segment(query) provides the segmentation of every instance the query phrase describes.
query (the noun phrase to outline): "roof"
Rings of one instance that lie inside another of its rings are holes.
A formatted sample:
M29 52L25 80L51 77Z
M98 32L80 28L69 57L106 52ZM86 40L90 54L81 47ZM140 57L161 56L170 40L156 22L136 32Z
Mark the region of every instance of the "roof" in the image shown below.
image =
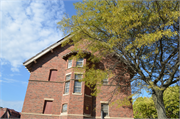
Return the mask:
M27 68L27 66L38 59L43 56L47 53L51 51L55 48L61 45L62 43L63 42L71 38L73 35L70 34L66 36L55 43L43 50L34 56L29 59L22 64Z
M13 109L5 108L0 108L0 118L20 118L21 114Z

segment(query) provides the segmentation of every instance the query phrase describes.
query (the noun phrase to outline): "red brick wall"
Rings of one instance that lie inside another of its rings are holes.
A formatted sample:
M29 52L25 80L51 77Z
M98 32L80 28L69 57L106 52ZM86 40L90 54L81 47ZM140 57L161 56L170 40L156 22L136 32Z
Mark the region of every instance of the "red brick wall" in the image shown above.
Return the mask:
M89 91L86 91L85 90L85 84L83 81L82 84L81 95L74 95L73 92L74 84L74 80L70 80L70 83L69 94L63 96L64 92L65 82L64 84L66 74L71 72L71 79L74 79L74 72L84 72L84 69L80 68L79 69L79 70L73 68L67 69L67 64L66 60L62 59L62 55L63 56L71 51L70 48L73 48L73 46L69 46L63 47L63 48L59 46L53 50L53 53L50 52L43 56L37 60L37 63L33 63L30 70L31 73L24 102L21 119L22 118L55 118L66 119L83 118L83 116L64 115L60 115L62 110L62 105L67 102L68 106L67 110L68 114L77 114L82 115L87 112L86 107L86 105L90 106L90 111L93 116L93 102L92 97L85 96L84 93ZM94 96L94 99L96 99L96 108L94 116L99 117L100 115L101 105L100 101L107 101L110 95L109 95L114 88L113 86L102 86L102 92L95 98ZM115 105L111 107L109 105L109 116L114 117L133 117L132 108L126 107L124 107L116 108L116 105ZM53 100L52 111L52 115L43 115L44 99L45 98L50 98L55 100ZM56 69L57 71L57 77L55 82L51 81L48 81L49 76L51 68L52 69ZM118 99L121 99L122 94L120 92L117 96ZM75 67L75 60L73 60L73 67ZM86 64L86 58L83 63ZM104 97L103 96L103 95L108 95Z

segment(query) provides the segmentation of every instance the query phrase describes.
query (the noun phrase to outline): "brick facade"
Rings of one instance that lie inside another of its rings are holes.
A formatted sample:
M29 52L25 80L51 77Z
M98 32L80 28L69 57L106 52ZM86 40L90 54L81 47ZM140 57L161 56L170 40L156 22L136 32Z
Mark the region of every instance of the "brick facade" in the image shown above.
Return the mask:
M112 90L116 87L112 85L105 85L101 87L101 93L96 97L91 96L89 88L86 87L84 82L81 83L81 93L74 93L75 74L82 74L85 70L80 67L78 69L73 67L76 67L76 61L72 60L72 68L67 68L68 62L67 64L67 59L62 58L71 51L70 49L74 46L68 46L62 47L59 45L49 52L45 54L39 58L33 61L28 67L25 65L30 72L31 73L24 102L22 112L21 118L40 118L63 119L72 119L95 118L101 118L101 103L107 103L109 97ZM127 106L117 107L115 103L113 106L109 105L109 114L107 118L133 118L133 113L132 106ZM52 101L52 108L50 114L44 114L43 112L45 108L44 106L46 100ZM57 71L55 81L49 81L50 73L52 69ZM120 99L124 96L127 96L131 94L129 86L129 91L127 95L122 94L120 93L113 97L119 99ZM66 82L69 82L69 93L64 95L65 86ZM62 112L63 104L67 104L67 112ZM66 81L66 74L71 74L70 80ZM85 66L86 62L86 58L84 58L83 63Z

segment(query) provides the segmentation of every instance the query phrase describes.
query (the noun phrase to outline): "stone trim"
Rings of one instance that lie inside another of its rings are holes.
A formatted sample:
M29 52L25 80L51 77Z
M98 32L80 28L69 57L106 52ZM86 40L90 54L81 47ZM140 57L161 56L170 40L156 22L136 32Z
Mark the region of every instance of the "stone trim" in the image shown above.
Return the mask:
M108 101L100 101L100 103L103 103L108 104L110 102Z
M34 115L47 116L79 116L92 117L90 115L84 114L72 114L62 113L58 115L59 114L49 114L35 113L21 112L21 114L25 114Z
M28 81L37 82L42 82L55 83L64 83L64 81L50 81L38 80L30 80Z
M48 100L53 101L55 99L51 98L44 98L44 100Z
M59 116L61 115L53 114L49 114L37 113L31 113L25 112L21 112L21 114L26 114L35 115L48 116Z
M72 95L82 95L82 93L72 93Z

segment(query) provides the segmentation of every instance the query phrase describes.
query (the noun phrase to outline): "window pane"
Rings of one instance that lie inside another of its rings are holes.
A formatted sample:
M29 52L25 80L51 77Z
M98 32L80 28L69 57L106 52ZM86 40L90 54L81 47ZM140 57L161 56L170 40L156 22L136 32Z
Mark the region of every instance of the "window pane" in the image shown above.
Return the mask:
M82 74L75 74L75 79L82 79Z
M81 93L81 82L77 81L75 81L74 86L74 93Z
M104 112L107 113L108 113L108 105L106 104L101 105L104 107L102 107Z
M67 112L67 104L63 104L62 112Z
M103 84L108 84L108 79L103 79Z
M68 68L71 68L72 66L72 60L68 60Z
M83 58L81 58L77 60L76 65L77 66L82 67L83 65Z
M70 80L71 76L71 74L67 75L66 76L66 80Z
M78 62L77 61L76 66L82 66L82 62Z
M69 86L70 82L66 82L65 85L65 93L69 93Z
M77 81L75 81L75 86L78 87L76 86L81 86L81 82Z

